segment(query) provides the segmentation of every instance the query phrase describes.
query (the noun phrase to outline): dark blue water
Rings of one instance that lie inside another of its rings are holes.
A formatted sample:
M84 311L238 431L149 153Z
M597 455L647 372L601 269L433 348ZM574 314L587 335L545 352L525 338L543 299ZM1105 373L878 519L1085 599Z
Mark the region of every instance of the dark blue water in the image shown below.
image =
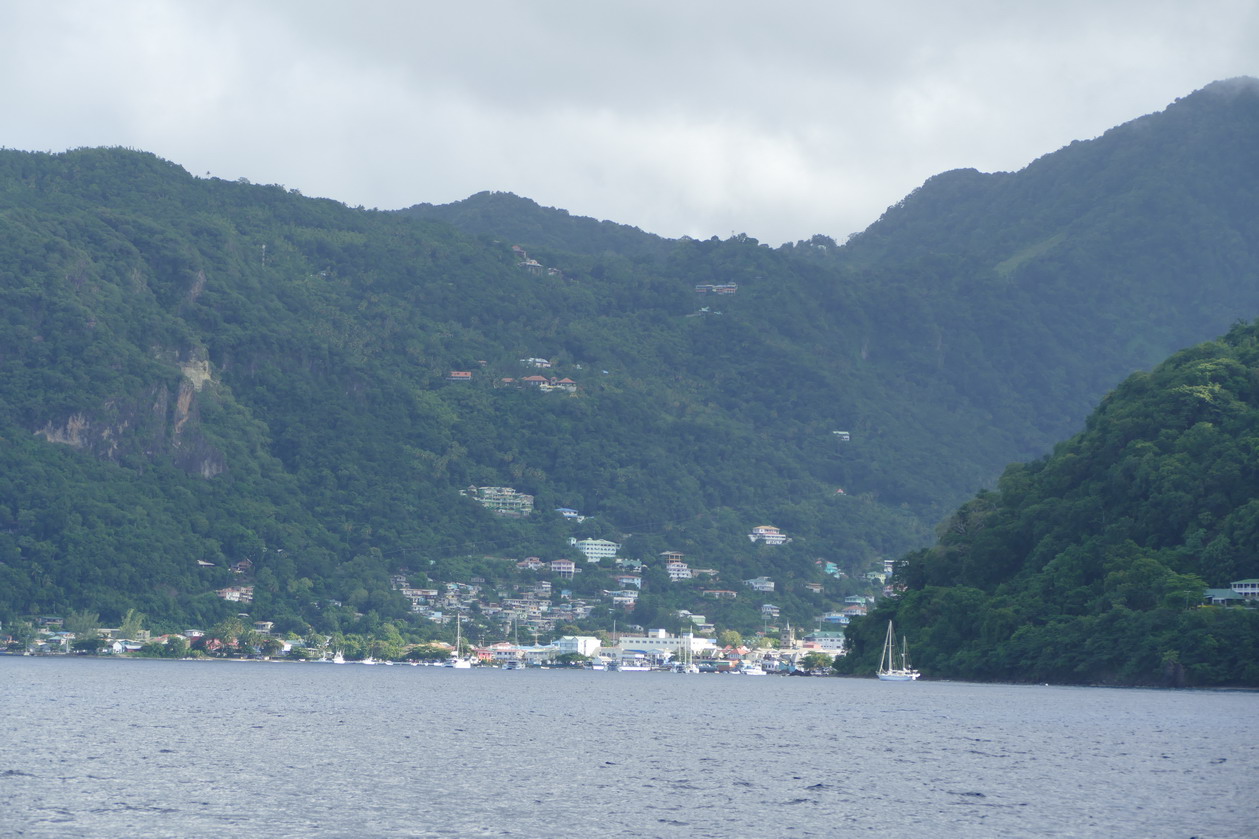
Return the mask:
M1258 835L1253 807L1259 784L1259 751L1253 733L1259 694L1155 691L649 673L472 670L348 665L0 658L0 835L30 837L765 837L1252 837Z

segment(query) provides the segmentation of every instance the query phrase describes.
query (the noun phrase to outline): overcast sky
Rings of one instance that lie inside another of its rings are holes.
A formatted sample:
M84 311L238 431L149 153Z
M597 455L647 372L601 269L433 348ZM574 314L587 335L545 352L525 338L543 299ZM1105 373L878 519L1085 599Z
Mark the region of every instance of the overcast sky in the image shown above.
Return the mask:
M931 175L950 169L1014 170L1055 149L1156 110L1216 79L1259 74L1259 4L1253 0L1160 0L822 2L507 0L500 2L367 0L113 0L0 0L0 146L53 152L81 146L121 145L153 152L197 174L278 184L349 204L388 209L458 200L481 190L509 191L570 212L625 223L671 237L747 234L774 245L822 233L840 239L865 227Z

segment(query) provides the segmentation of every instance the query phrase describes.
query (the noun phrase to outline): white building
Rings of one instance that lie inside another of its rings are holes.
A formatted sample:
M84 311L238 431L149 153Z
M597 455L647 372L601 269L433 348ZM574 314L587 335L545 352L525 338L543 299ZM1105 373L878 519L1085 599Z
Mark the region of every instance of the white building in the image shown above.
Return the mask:
M1251 578L1232 582L1231 581L1230 588L1239 595L1247 600L1259 599L1259 578Z
M692 574L687 563L677 560L673 560L666 563L666 571L671 581L675 581L683 579L692 579Z
M517 517L524 517L530 515L533 509L534 496L520 492L510 487L478 487L472 486L460 493L478 501L486 508L501 515Z
M589 657L597 656L601 648L601 642L597 637L589 636L563 636L553 642L560 655L570 653L574 653Z
M613 606L632 607L636 605L639 592L635 589L625 589L605 592Z
M614 582L623 587L633 587L637 589L642 589L642 578L640 574L616 574L612 576Z
M753 543L758 542L762 542L767 545L781 545L789 541L789 537L782 533L777 527L768 525L754 527L748 537Z
M744 585L758 592L773 592L775 589L775 583L767 577L764 576L746 580L744 580Z
M608 558L614 558L619 550L621 544L601 539L583 539L569 538L569 544L575 547L586 556L588 562L597 562L601 559Z
M818 630L807 635L803 638L806 646L814 646L820 651L836 653L843 653L845 646L845 634L841 631L826 631Z
M227 601L236 602L251 603L253 598L254 586L233 586L217 590L216 594L223 599Z
M620 635L614 650L618 658L623 658L625 653L642 652L655 657L680 659L688 650L691 657L695 657L707 651L714 651L718 648L712 639L695 637L691 632L678 636L670 635L663 629L655 629L642 636Z

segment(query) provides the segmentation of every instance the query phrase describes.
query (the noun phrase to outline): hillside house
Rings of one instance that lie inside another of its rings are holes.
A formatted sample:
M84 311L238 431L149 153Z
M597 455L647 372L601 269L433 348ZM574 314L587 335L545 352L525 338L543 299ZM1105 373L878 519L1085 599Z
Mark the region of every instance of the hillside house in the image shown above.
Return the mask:
M687 563L677 560L671 560L666 563L665 569L671 581L674 581L692 578L692 574Z
M519 362L522 366L530 367L540 369L550 368L553 364L548 359L542 358L528 358L524 359L520 359Z
M642 581L641 575L633 574L616 574L612 576L613 581L624 588L632 587L636 589L641 589Z
M448 372L446 380L452 382L468 382L472 381L472 371L452 371L454 370Z
M1243 596L1232 589L1207 588L1204 593L1204 602L1209 605L1226 606L1240 604L1246 602Z
M1247 601L1259 599L1259 578L1252 578L1236 581L1230 583L1230 588Z
M620 544L607 540L590 538L579 540L570 537L569 544L577 548L586 558L588 562L597 562L602 559L615 557L621 546Z
M776 583L767 577L762 576L755 578L742 581L746 587L758 592L774 592Z
M546 567L546 564L537 557L529 557L517 563L515 567L525 570L538 571Z
M781 545L791 540L783 533L777 527L768 525L754 527L748 537L753 543L760 542L767 545Z
M518 492L512 487L478 487L472 486L460 493L466 496L473 498L490 510L501 515L513 517L525 517L531 514L533 508L534 496Z
M728 599L732 600L737 598L737 592L730 590L705 590L700 593L704 597L717 600Z
M407 587L400 589L401 595L409 600L411 604L411 610L415 612L423 611L426 607L438 598L439 594L439 590L430 588L424 589L419 589Z
M569 378L547 377L535 374L523 377L519 381L522 386L532 387L544 392L552 392L557 391L571 393L575 393L578 388L577 382Z
M251 603L253 598L254 590L254 586L231 586L215 591L216 595L225 600L231 602L236 602Z
M576 565L572 560L564 559L556 559L549 563L551 572L562 578L571 579L576 572Z
M624 590L607 591L606 594L610 599L611 605L626 608L631 608L636 605L639 594L638 589L622 589Z
M835 562L831 561L826 561L820 559L814 562L824 574L838 578L842 578L846 576Z

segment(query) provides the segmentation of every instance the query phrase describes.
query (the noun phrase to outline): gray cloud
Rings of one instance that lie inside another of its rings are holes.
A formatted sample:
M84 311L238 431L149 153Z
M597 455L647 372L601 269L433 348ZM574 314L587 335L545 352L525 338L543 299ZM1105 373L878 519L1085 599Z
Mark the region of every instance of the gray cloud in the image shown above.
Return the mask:
M1042 154L1157 109L1217 78L1256 73L1259 14L1251 1L1026 3L912 0L875 6L810 0L777 6L748 2L488 2L442 5L385 0L370 3L225 0L216 3L15 1L0 5L0 98L7 129L0 142L12 148L57 150L86 145L122 145L151 150L199 174L277 183L346 202L386 208L456 200L483 189L509 190L581 214L632 224L666 235L723 236L742 231L773 244L822 232L839 238L862 228L928 177L949 168L1018 169Z

